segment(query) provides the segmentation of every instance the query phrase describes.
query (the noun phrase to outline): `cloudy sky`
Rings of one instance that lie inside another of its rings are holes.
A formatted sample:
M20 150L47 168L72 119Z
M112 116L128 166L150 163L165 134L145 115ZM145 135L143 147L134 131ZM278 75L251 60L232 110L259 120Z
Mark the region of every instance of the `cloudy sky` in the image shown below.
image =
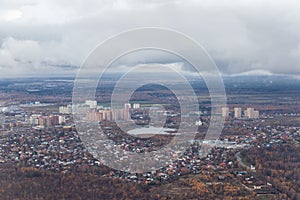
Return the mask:
M130 29L141 27L162 27L176 30L193 38L203 46L214 60L222 73L226 75L245 74L281 74L300 75L300 4L297 0L281 1L251 0L247 1L197 0L92 0L88 1L80 0L69 1L65 0L0 0L0 77L10 77L48 75L74 75L83 61L98 44L111 36Z

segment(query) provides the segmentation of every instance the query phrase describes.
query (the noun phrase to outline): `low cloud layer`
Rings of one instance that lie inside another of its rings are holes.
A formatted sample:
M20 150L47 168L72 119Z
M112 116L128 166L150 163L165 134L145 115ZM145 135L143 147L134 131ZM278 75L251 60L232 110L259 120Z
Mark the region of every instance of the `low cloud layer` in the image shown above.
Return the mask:
M300 75L300 3L296 1L242 1L197 0L193 1L175 0L171 1L145 0L93 0L89 1L77 0L71 2L65 0L57 1L47 0L43 1L31 0L2 0L0 10L0 77L8 77L32 75L74 75L81 64L91 51L102 41L122 31L140 27L160 27L173 29L181 32L193 38L205 48L214 60L222 73L227 75L242 74L253 72L268 74L283 74ZM159 62L164 63L173 63L178 61L160 57ZM139 55L138 60L148 60Z

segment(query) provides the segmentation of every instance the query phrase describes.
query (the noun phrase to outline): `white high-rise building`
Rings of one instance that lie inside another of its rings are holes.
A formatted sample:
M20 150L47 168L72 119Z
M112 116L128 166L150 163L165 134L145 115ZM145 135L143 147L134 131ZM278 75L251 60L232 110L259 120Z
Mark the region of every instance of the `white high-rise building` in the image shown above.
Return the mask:
M255 111L254 108L247 108L244 113L246 114L244 115L250 119L259 118L259 111Z
M138 103L134 103L133 106L134 109L136 109L140 108L140 104Z
M98 108L97 107L97 101L93 100L86 100L85 104L87 105L92 109Z
M227 107L222 107L222 117L228 117L229 115L229 108Z
M241 118L242 114L242 109L239 107L235 107L234 110L234 118Z
M59 116L59 124L61 124L65 123L65 117L63 116Z
M253 118L254 112L254 108L247 108L245 112L245 116L249 118Z
M254 111L253 116L253 118L259 118L259 111Z
M130 109L131 108L131 104L129 103L125 103L124 105L124 109Z
M129 121L131 117L130 118L130 114L131 104L127 103L125 104L124 105L124 119L125 121Z
M60 106L59 109L59 113L64 114L71 114L72 112L72 107L73 106L69 105L65 107L64 106Z
M34 114L30 116L29 120L29 124L34 125L38 125L39 121L39 119L40 115L39 115Z

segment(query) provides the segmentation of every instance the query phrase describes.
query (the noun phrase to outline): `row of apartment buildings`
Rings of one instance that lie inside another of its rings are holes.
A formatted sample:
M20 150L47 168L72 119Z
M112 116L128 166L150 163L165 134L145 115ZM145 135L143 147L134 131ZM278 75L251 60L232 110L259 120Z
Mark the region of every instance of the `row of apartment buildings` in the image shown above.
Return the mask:
M233 108L233 117L236 118L247 117L245 118L254 119L259 118L259 111L254 109L255 108L247 108L244 110L243 111L241 107L237 107ZM223 107L222 110L222 117L229 117L230 115L230 111L229 107Z

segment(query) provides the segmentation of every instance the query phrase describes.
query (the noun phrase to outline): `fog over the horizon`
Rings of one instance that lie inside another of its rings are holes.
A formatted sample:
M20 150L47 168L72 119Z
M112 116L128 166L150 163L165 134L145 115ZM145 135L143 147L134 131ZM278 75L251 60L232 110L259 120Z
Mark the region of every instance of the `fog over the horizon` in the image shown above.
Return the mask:
M71 1L63 0L58 1L50 0L0 0L0 78L34 75L74 75L83 61L98 44L110 37L123 31L141 27L159 27L171 29L181 32L193 38L205 48L216 63L222 73L226 75L247 74L286 74L300 77L300 3L295 0L286 1L280 0L275 1L259 0L250 1L218 0L162 0L92 0L88 1L78 0ZM178 61L154 55L154 61L161 63L174 63ZM136 64L129 59L127 65Z

